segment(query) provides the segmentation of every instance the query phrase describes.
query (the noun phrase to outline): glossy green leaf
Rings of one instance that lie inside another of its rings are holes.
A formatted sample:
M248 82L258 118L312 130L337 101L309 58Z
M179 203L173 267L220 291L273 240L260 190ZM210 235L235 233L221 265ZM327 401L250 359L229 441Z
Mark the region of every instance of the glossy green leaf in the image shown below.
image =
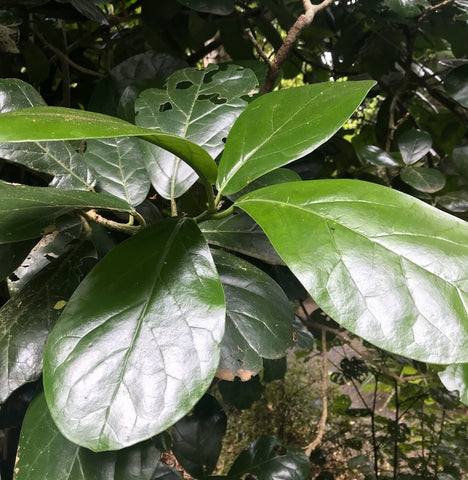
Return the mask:
M468 64L466 64L458 67L453 70L445 77L444 82L444 87L448 94L458 102L465 107L468 107Z
M157 223L118 245L88 275L75 292L49 337L44 358L44 387L51 414L63 434L72 441L95 451L118 449L148 438L166 429L189 411L209 387L219 362L219 346L223 334L225 314L224 295L209 249L195 223L189 219L172 218Z
M441 207L451 212L458 213L468 212L468 191L464 190L461 190L448 193L437 198L437 204Z
M425 7L430 6L427 0L384 0L384 4L394 13L403 17L408 18L414 17L419 15L423 12L421 7Z
M306 155L328 140L345 122L361 102L374 83L370 81L360 82L333 82L308 85L301 87L282 90L264 95L254 100L240 116L229 133L224 152L219 165L217 188L226 195L237 192L261 176Z
M284 265L284 263L275 251L267 237L258 225L248 216L243 213L239 213L219 220L209 220L201 223L200 228L205 237L210 244L219 246L263 261L271 264Z
M369 183L350 180L320 180L298 183L283 184L253 192L237 201L236 205L253 217L264 230L281 257L322 309L332 318L346 328L381 348L400 355L432 363L463 363L468 361L468 286L465 267L468 261L468 225L462 221L395 190Z
M286 350L293 345L293 329L292 325L294 314L288 299L282 289L265 273L244 260L219 250L214 250L213 257L222 282L226 300L226 328L221 347L221 357L217 373L217 377L232 381L238 375L243 381L248 380L262 369L262 357L271 359L285 356Z
M247 95L258 86L256 76L252 71L233 65L229 65L223 68L213 64L202 70L190 68L177 71L168 79L166 90L152 89L144 91L136 102L136 123L142 127L160 129L187 139L202 147L214 158L224 149L223 141L237 118L248 104L241 97ZM154 147L153 158L147 157L146 162L153 184L160 195L167 199L179 197L189 189L196 180L197 176L191 168L170 152Z
M412 166L401 169L400 176L403 181L417 190L423 192L430 193L434 193L440 190L444 187L446 182L445 177L441 171L433 168L417 167Z
M9 184L0 182L0 243L7 243L39 237L55 229L54 222L58 217L79 209L102 209L127 212L131 213L134 209L124 201L105 193L99 194L92 192L73 190L62 190L46 187L33 187Z
M84 159L94 170L97 174L98 182L95 190L107 192L124 200L134 206L141 204L145 198L151 185L143 160L145 150L140 139L125 138L94 139L87 141L87 148Z
M227 424L227 417L218 401L212 395L205 395L197 404L190 415L185 417L175 424L171 430L172 436L172 450L178 461L187 473L196 478L204 478L214 471L222 448L222 440L226 432Z
M357 152L358 156L363 164L368 164L390 168L395 167L400 167L400 164L388 153L378 147L374 145L367 145L360 148Z
M308 480L310 473L310 466L309 459L301 450L289 449L284 453L278 453L285 449L276 437L270 436L262 436L254 442L238 456L230 470L228 476L229 480L236 480L242 478L247 473L253 475L259 480Z
M22 427L15 469L14 480L58 479L65 480L150 480L158 465L160 453L151 440L120 451L97 453L92 452L69 441L60 434L52 419L48 410L44 395L40 394L30 405L26 414Z
M4 402L13 391L24 384L38 379L42 371L42 360L47 337L60 314L66 302L79 284L86 271L86 266L81 262L85 251L81 249L77 254L55 261L36 276L17 294L6 303L0 310L0 363L2 367L0 371L0 403Z
M460 401L467 405L468 405L468 362L463 364L454 364L447 367L446 369L439 373L439 377L446 388L450 391L458 391L460 397Z
M398 146L402 156L403 161L407 166L415 163L425 156L430 150L432 146L432 139L430 133L420 130L413 129L405 132L398 138Z
M228 15L233 12L235 5L234 0L176 0L181 4L190 8L194 10L206 13L211 13L217 15Z
M189 164L198 174L203 176L211 183L215 183L217 172L216 165L208 153L197 145L183 138L162 132L135 126L120 119L97 113L58 107L32 107L0 114L0 142L11 142L69 140L80 140L94 138L106 138L132 136L139 136L175 154Z
M94 173L86 164L78 153L74 150L69 142L48 142L0 143L0 157L13 163L21 164L34 171L46 173L54 177L50 185L58 188L92 190L94 182ZM0 81L0 112L4 113L14 110L35 106L45 106L45 102L34 88L21 80L7 79Z

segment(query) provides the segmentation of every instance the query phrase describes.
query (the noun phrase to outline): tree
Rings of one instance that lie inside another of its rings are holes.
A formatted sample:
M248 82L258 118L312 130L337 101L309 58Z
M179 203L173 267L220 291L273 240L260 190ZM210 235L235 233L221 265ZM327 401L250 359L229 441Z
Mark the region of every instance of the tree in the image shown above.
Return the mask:
M187 472L196 478L209 478L216 466L227 421L219 400L233 399L247 385L253 389L268 360L281 359L305 332L297 322L287 293L295 299L306 291L331 320L318 323L324 360L328 333L343 334L338 325L384 351L422 363L435 364L441 381L467 404L468 363L466 182L467 54L463 36L468 29L465 1L359 2L236 2L232 1L112 2L73 0L69 2L29 1L3 7L5 33L22 32L18 52L9 41L10 78L1 80L0 157L4 159L0 189L0 249L6 301L1 309L2 403L42 375L43 390L28 407L22 430L14 478L182 478L158 459L169 447ZM275 437L261 437L238 457L224 478L310 478L309 458L298 449L284 449ZM194 69L207 53L223 44L233 62ZM299 295L287 289L292 277L302 285ZM325 414L317 438L306 451L309 455L323 435ZM285 86L300 74L305 84L291 88ZM398 416L393 425L397 445L402 426ZM273 91L282 70L283 88ZM377 464L369 479L382 474ZM400 473L395 454L394 479Z

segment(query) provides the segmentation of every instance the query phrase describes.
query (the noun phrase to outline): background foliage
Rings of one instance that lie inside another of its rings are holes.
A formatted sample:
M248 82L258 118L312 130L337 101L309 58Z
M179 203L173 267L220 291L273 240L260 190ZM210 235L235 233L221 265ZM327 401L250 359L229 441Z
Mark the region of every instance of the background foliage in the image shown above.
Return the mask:
M45 440L63 451L62 462L44 455L37 466L19 456L17 478L37 478L42 468L52 478L101 478L182 478L173 468L159 461L161 452L172 451L185 471L197 478L208 478L215 468L226 427L223 457L232 479L247 475L270 479L289 462L295 467L288 478L416 478L461 479L467 470L465 409L458 401L468 402L466 357L454 356L449 344L443 352L448 368L391 355L354 338L307 299L305 292L245 215L200 224L205 239L239 253L240 257L219 253L215 259L229 305L229 295L252 305L251 291L234 273L246 268L272 292L279 317L288 304L264 272L275 279L298 309L294 333L288 328L275 340L273 351L246 348L222 368L225 372L194 410L168 433L116 452L95 454L61 437L48 413L37 381L42 369L42 349L51 328L69 297L98 260L112 250L100 268L112 270L112 255L127 259L129 273L118 290L146 273L121 242L126 236L98 225L93 226L92 243L76 244L84 226L78 219L62 217L54 233L36 245L36 234L67 208L100 207L126 211L135 205L150 224L176 211L195 217L204 210L203 190L193 170L171 153L135 138L130 142L111 138L0 146L0 179L29 186L54 186L54 207L47 206L34 224L24 224L20 242L0 244L0 266L2 314L1 428L2 478L12 477L19 433L27 406L35 398L24 420L23 446L43 451ZM72 107L115 116L147 129L163 125L163 131L194 141L216 158L223 150L234 157L243 134L234 128L231 139L225 142L232 126L265 79L266 68L259 51L271 59L303 9L302 1L184 1L8 0L0 4L0 111L32 106ZM371 79L378 82L353 116L335 135L318 139L315 150L298 147L289 169L278 169L257 181L256 187L296 180L357 179L391 187L466 220L468 209L468 3L464 0L363 0L334 2L316 15L282 65L280 95L301 110L302 98L286 87L306 84L312 93L318 82ZM25 329L35 340L34 369L15 373L16 385L3 378L11 332L22 342ZM164 223L169 239L161 237L155 254L196 235L189 222L179 221L177 227ZM234 202L241 186L249 182L250 171L231 179L229 167L216 185ZM311 455L312 473L300 450L311 442L328 406L329 414L324 439ZM241 332L236 344L249 346L266 325L254 332L242 331L242 321L228 315L226 328ZM2 189L0 225L15 204L13 191ZM316 104L315 121L304 130L325 126L329 112L326 104ZM409 204L392 219L412 228L415 213ZM329 348L331 380L324 385L316 371L324 368L324 358ZM62 202L61 189L79 189L72 207ZM90 204L89 188L115 195ZM466 271L466 256L454 257L453 272ZM293 337L297 340L286 364L275 352L289 348ZM208 303L218 304L219 285L213 284ZM181 69L202 66L210 61L223 64L200 71ZM316 250L312 233L301 244ZM254 113L252 119L261 138L263 127ZM259 176L276 167L260 164ZM153 249L140 237L138 250ZM241 372L233 368L240 357L245 365ZM96 304L106 288L99 284ZM191 121L196 117L206 118L204 125ZM173 227L185 235L170 237ZM245 197L244 208L256 218ZM17 323L5 330L8 317ZM92 278L84 288L96 289ZM45 323L41 311L52 312ZM226 454L226 444L237 451ZM249 264L241 257L249 252ZM200 237L199 251L206 247Z

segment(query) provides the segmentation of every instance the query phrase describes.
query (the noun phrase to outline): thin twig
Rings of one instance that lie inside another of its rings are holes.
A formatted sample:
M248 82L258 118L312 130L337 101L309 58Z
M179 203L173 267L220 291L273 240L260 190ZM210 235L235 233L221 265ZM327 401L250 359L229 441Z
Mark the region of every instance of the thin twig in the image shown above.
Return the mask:
M274 58L270 63L266 77L260 93L264 94L272 91L281 67L289 56L296 42L300 36L303 30L313 22L314 18L317 13L333 3L336 0L325 0L316 5L311 3L310 0L303 0L304 8L305 12L301 15L298 18L289 31L283 43L276 54Z
M420 22L429 14L434 11L436 11L441 8L447 5L453 4L455 0L445 0L435 5L429 6L422 14L420 18L419 16L418 22Z
M271 64L270 60L258 43L250 28L247 28L244 30L255 49L259 55L270 68Z
M305 449L305 453L308 458L321 442L325 432L328 413L328 399L327 395L328 391L328 359L327 355L326 332L324 328L321 331L322 357L321 382L322 406L322 414L317 429L316 437Z
M33 33L39 40L61 60L65 62L76 70L82 73L99 78L103 78L105 76L100 73L82 66L76 63L72 60L63 52L59 49L48 42L36 28L32 28Z

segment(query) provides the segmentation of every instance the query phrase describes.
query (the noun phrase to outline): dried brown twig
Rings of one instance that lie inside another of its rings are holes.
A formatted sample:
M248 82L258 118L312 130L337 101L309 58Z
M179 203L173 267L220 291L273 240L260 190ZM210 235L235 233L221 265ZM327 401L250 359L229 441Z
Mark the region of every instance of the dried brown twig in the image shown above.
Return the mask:
M336 0L325 0L318 4L312 4L310 0L303 0L304 8L305 12L301 15L298 18L289 31L283 43L272 60L268 64L268 69L266 77L260 93L262 94L270 92L273 90L275 81L278 76L281 67L290 54L296 42L304 29L312 23L317 13L333 3Z

